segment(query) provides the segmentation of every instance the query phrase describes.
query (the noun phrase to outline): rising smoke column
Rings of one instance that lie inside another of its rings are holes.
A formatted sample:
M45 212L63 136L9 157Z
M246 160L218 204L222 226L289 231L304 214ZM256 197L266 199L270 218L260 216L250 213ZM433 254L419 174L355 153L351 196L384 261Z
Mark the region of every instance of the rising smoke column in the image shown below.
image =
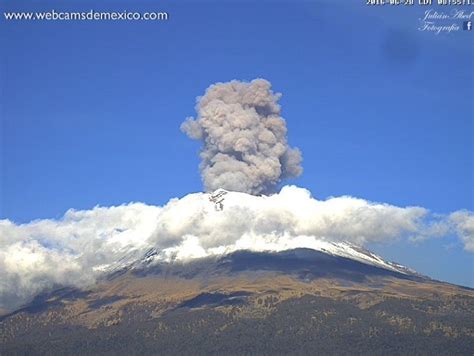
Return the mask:
M278 184L284 179L299 176L302 172L301 162L302 158L299 149L290 147L287 142L287 133L286 122L281 116L278 101L282 94L272 92L270 82L263 79L256 79L250 82L233 81L225 83L218 83L210 86L203 97L198 98L196 119L187 118L180 128L192 139L200 140L202 144L200 169L205 190L212 191L220 188L253 194L266 194L274 192Z

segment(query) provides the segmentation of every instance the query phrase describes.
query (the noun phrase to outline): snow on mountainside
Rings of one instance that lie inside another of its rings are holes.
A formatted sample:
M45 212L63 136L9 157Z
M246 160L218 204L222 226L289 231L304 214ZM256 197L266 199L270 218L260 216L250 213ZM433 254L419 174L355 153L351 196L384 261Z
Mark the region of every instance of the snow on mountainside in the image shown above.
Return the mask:
M349 258L361 262L405 274L416 274L416 272L406 267L393 262L385 261L379 256L373 253L368 250L354 244L347 242L333 242L322 240L316 240L308 247L331 255ZM250 202L267 198L266 196L262 196L256 197L248 194L236 192L229 192L223 189L219 189L209 195L209 201L215 204L215 209L219 211L223 210L226 205L232 206L242 202L244 200Z
M326 240L322 237L306 236L287 237L283 235L275 237L250 238L246 235L239 239L235 243L214 248L204 249L193 236L188 236L183 244L178 247L160 249L152 245L147 246L147 249L125 249L122 257L114 263L97 268L98 272L108 274L131 268L141 268L163 262L182 261L187 261L197 258L212 256L223 256L239 250L248 250L256 252L277 252L299 248L308 248L334 256L348 258L369 265L404 274L417 275L415 271L396 263L386 261L379 256L355 244L345 241L332 241ZM201 209L203 214L213 216L218 220L220 214L224 214L243 207L249 207L258 211L268 204L269 196L255 196L244 193L227 191L219 189L212 193L202 193L194 195L193 200L189 202L190 209Z

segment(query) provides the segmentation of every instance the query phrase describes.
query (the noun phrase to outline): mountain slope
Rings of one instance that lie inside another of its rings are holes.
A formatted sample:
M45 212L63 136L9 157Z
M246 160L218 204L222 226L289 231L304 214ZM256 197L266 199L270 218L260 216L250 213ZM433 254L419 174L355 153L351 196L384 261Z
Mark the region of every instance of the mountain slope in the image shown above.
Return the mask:
M286 354L290 353L345 354L471 354L474 346L474 292L470 289L439 282L412 273L395 271L310 249L296 249L272 253L264 252L239 251L223 256L212 256L187 262L157 263L149 256L132 266L110 274L96 285L86 290L63 288L41 295L27 307L0 318L0 350L7 354L210 354Z

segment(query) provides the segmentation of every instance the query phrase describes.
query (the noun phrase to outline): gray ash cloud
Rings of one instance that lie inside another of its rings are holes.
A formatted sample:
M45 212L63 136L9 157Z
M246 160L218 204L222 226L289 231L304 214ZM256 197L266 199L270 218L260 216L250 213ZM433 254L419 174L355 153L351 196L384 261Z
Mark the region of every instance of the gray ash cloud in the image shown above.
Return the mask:
M287 141L287 129L285 120L281 116L281 109L278 101L282 95L272 91L270 82L263 79L256 79L250 82L233 81L225 83L216 83L208 88L204 96L198 98L196 118L189 118L181 125L181 129L191 138L202 142L200 169L205 190L212 191L220 188L253 194L272 194L283 179L299 176L302 172L301 162L302 158L300 149L290 147Z

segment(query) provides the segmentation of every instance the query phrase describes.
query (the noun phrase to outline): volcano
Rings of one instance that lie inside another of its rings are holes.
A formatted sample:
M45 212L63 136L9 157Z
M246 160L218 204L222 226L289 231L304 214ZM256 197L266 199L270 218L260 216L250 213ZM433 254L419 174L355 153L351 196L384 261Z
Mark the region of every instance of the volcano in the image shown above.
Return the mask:
M87 288L57 287L39 295L28 305L0 317L0 350L2 355L19 354L112 354L116 355L153 354L426 354L471 354L474 348L474 290L433 280L397 264L387 262L368 251L349 244L334 244L331 251L301 248L275 252L237 251L223 255L198 258L188 261L165 262L156 259L160 252L151 249L131 263L119 264L104 274L96 284Z

